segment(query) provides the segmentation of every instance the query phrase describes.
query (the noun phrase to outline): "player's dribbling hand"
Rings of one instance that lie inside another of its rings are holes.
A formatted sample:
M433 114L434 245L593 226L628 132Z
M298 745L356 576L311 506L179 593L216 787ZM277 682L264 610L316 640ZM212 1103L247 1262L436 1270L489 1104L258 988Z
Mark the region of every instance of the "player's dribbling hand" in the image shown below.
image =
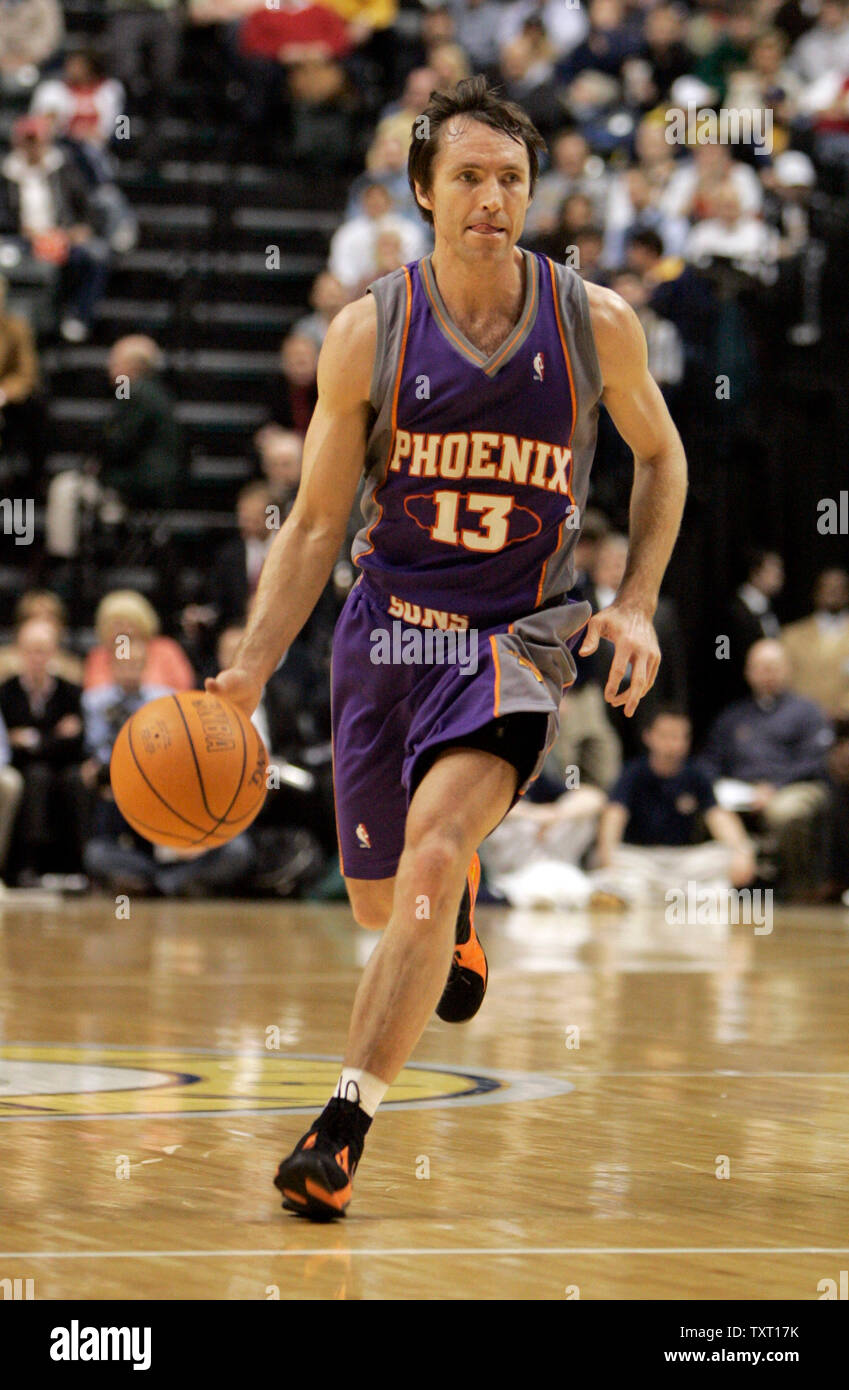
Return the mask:
M233 667L222 671L215 677L206 678L204 687L207 693L220 696L237 706L250 719L260 701L262 693L262 684L243 668Z
M606 638L614 644L614 653L603 697L613 707L624 707L625 717L632 718L640 701L653 686L660 663L660 651L653 623L642 609L613 603L590 618L584 640L578 652L579 656L587 656L596 651L601 638ZM631 670L630 685L623 690L618 690L630 664Z

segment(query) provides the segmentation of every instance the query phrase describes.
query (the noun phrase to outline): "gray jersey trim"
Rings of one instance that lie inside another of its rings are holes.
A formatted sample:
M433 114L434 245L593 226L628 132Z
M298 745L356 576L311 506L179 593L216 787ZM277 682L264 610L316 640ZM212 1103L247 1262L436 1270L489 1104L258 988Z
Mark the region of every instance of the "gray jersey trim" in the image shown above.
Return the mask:
M573 268L547 258L555 286L563 336L575 393L575 416L571 445L573 455L572 478L572 494L578 513L578 529L564 525L559 544L546 560L540 598L541 604L567 592L574 582L573 552L579 536L588 495L590 474L596 446L599 405L603 383L592 327L589 302L584 282Z
M366 290L374 295L377 311L377 340L370 392L370 402L375 414L366 444L365 475L360 501L360 508L364 523L355 536L351 550L352 561L373 548L367 534L382 513L375 495L386 475L392 439L392 413L394 386L399 369L405 329L408 294L412 302L412 281L407 271L402 267L369 284Z

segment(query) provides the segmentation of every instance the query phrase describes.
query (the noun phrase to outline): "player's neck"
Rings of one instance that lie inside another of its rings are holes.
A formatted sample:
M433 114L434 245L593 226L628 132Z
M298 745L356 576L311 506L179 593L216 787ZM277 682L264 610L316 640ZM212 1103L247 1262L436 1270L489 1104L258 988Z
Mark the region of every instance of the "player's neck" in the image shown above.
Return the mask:
M471 264L454 255L449 247L441 246L435 249L431 257L431 266L444 303L454 322L472 322L503 314L518 319L525 293L525 277L524 256L515 246L510 259L497 266L491 263Z

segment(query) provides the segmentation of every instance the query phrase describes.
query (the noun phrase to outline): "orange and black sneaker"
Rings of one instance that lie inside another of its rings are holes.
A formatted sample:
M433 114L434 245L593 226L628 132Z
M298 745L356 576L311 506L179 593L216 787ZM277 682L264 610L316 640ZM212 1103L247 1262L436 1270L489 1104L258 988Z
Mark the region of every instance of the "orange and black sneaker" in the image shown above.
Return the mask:
M358 1104L359 1096L354 1082L349 1082L356 1092L356 1099L344 1099L334 1096L288 1158L281 1161L274 1183L283 1196L283 1208L314 1221L328 1221L344 1216L352 1194L352 1180L361 1157L365 1136L372 1120Z
M436 1009L437 1016L444 1021L458 1023L470 1020L479 1010L487 989L488 973L487 959L474 927L474 910L480 882L480 860L476 852L467 877L467 882L457 919L454 956L446 985Z

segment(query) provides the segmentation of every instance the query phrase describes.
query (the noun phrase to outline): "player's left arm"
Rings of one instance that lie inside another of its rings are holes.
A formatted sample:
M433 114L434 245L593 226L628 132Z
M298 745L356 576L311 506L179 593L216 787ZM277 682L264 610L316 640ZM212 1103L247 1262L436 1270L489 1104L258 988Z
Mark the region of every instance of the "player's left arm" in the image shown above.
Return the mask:
M684 448L661 392L649 372L645 336L636 314L618 294L587 282L591 319L603 382L602 400L615 426L634 454L634 476L630 504L630 540L627 568L617 596L609 606L592 616L579 655L594 653L602 636L613 642L615 650L604 694L606 701L632 718L640 701L654 683L660 663L660 651L653 623L663 577L679 530L686 497L687 472ZM629 663L632 671L630 685L620 693L619 688Z

